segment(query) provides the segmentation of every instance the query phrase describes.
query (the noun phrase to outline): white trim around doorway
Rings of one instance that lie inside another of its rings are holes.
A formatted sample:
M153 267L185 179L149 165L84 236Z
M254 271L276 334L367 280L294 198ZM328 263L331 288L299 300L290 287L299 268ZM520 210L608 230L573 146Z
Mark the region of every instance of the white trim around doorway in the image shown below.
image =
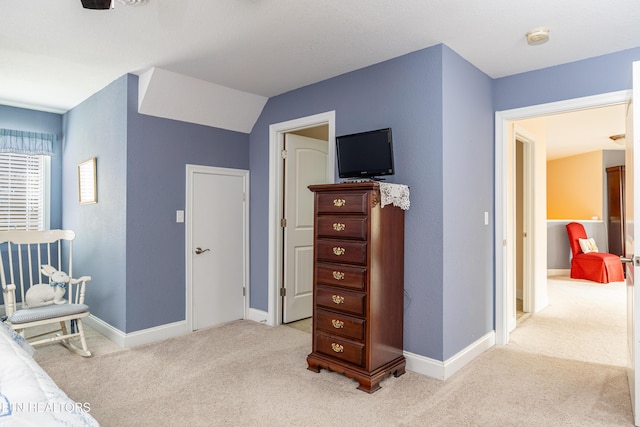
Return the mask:
M514 260L512 253L515 249L507 242L513 242L513 232L510 228L509 216L512 211L507 202L509 200L507 183L509 162L509 153L508 146L511 142L509 124L513 121L554 114L625 103L631 98L631 90L625 90L610 93L502 111L496 111L495 116L495 216L495 269L496 275L495 294L495 317L496 345L505 345L509 343L509 338L508 287L513 266L509 260Z
M243 317L246 319L249 315L250 288L249 229L249 214L250 210L249 201L249 177L250 171L242 169L226 168L191 164L187 164L186 169L185 202L185 212L183 212L183 219L185 223L185 324L187 333L194 331L193 318L193 288L192 263L193 253L191 249L193 246L193 204L194 200L193 189L194 175L198 173L204 174L223 175L239 177L243 178L243 183L244 217L243 221L244 235L242 236L244 249L244 259L243 286L245 290L244 299L244 310Z
M322 125L328 125L328 145L327 182L335 182L335 110L270 125L269 130L269 196L268 229L268 308L266 324L273 326L281 324L282 320L282 314L281 299L278 294L278 290L282 281L282 236L280 224L280 218L282 218L282 203L283 191L281 154L285 133Z

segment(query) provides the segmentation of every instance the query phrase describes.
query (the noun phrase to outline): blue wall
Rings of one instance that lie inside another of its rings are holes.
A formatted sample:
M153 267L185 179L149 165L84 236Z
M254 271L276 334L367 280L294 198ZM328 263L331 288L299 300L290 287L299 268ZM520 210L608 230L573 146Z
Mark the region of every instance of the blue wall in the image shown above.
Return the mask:
M88 298L95 315L127 333L184 319L184 224L175 224L175 210L184 208L186 163L251 169L251 308L268 309L267 261L268 243L268 125L335 109L337 135L390 126L393 130L397 173L389 180L411 186L411 209L406 213L405 250L405 350L444 361L493 329L493 225L484 226L485 210L493 223L493 112L631 88L631 61L640 59L640 48L504 78L493 81L446 46L440 45L320 82L270 99L250 135L141 115L137 112L137 76L125 75L63 116L0 106L0 127L20 128L17 123L29 123L29 130L63 133L61 185L52 189L62 196L63 226L78 231L75 263L80 272L94 276ZM95 155L98 159L98 204L78 206L76 164Z
M494 263L493 248L494 234L493 223L494 199L494 141L492 97L492 80L446 46L443 50L443 140L443 225L443 279L439 284L443 293L443 352L437 360L446 360L494 329ZM485 225L484 212L489 214L489 225Z
M51 158L51 167L50 171L51 175L50 212L50 228L54 229L62 227L61 187L63 131L62 128L62 115L58 114L0 105L0 128L53 134L57 136L57 141L55 145L55 153Z
M483 335L492 329L492 258L479 259L477 263L486 262L478 271L460 275L450 274L444 287L445 264L458 274L460 251L455 251L455 262L447 262L443 247L447 234L469 218L457 213L448 219L450 230L445 225L445 215L453 209L447 209L442 195L449 187L457 198L470 198L482 211L476 215L479 219L492 204L493 169L492 154L493 141L490 79L445 46L441 45L416 52L287 93L269 100L251 134L252 208L251 212L252 306L266 311L268 305L267 266L265 254L268 250L267 208L268 204L268 128L271 124L332 110L336 111L336 135L387 127L393 128L396 174L389 181L410 185L411 191L411 208L406 212L405 237L405 350L442 360L444 352L443 325L443 311L446 307L444 289L450 287L472 301L480 295L482 301L489 300L489 304L475 306L450 328L460 339L451 339L448 351L458 351L469 343L469 337ZM492 238L489 227L485 227L480 237L456 234L454 244L483 250L492 248ZM471 151L460 160L454 159L460 149L465 150L470 145ZM450 307L459 313L459 301L452 294ZM454 174L444 171L449 167L462 177L449 180ZM460 126L460 119L464 122L470 121L470 127Z
M74 274L91 275L93 280L88 283L87 298L92 314L120 330L125 331L125 308L128 303L126 296L126 276L127 254L125 249L127 208L126 201L126 180L127 168L126 159L127 113L127 78L120 78L64 115L63 190L63 227L76 231L76 242L74 248ZM93 157L97 157L97 190L98 204L78 205L77 164Z
M185 320L185 223L176 223L176 210L185 208L186 165L191 164L242 169L249 169L249 136L243 133L137 114L138 78L129 74L128 111L126 206L127 300L127 332Z
M75 230L78 236L74 262L93 278L87 297L93 314L122 331L127 333L185 319L185 223L175 223L176 210L185 208L186 163L248 169L248 135L199 125L141 115L137 113L138 78L132 75L125 75L65 114L65 139L63 192L64 208L64 226ZM98 204L80 206L77 202L77 163L92 157L97 157Z
M494 110L500 111L584 97L630 89L632 84L632 76L631 63L640 60L640 47L632 49L552 67L506 77L495 80L493 85L494 95Z
M393 127L396 175L388 178L389 181L413 185L413 178L422 181L437 179L432 188L412 191L425 191L425 195L412 197L412 204L418 208L407 212L406 220L409 225L421 219L413 217L413 213L426 206L438 206L441 202L442 188L437 185L441 178L439 160L442 156L440 146L432 143L441 139L441 90L439 83L441 73L439 49L433 49L412 54L302 88L270 99L267 103L251 134L250 162L251 172L251 307L263 310L268 308L267 262L268 242L268 191L269 125L332 110L336 110L336 135L387 127ZM427 212L434 213L431 220L415 237L407 232L407 239L431 238L438 235L441 212L427 208ZM435 159L435 165L428 167L423 166L428 159ZM416 277L406 275L406 282L421 281ZM410 172L420 169L425 175L416 176ZM438 259L429 258L434 265L442 265ZM411 148L418 150L415 154Z

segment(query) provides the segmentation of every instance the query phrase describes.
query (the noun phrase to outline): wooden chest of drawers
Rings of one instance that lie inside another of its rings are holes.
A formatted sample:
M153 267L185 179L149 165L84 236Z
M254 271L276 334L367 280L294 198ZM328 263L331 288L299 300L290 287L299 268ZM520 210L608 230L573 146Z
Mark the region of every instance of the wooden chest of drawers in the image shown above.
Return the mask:
M405 371L405 360L403 356L404 246L404 211L391 205L381 208L379 183L369 182L309 186L315 198L313 344L312 353L307 357L308 369L318 373L322 369L330 369L358 381L360 389L370 393L379 389L381 380L390 374L400 377Z

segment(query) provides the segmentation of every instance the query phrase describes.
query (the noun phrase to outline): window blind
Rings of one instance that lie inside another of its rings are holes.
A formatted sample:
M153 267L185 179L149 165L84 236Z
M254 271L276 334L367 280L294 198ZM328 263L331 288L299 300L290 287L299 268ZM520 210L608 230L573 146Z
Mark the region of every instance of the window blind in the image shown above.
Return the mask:
M45 226L45 156L13 153L0 153L0 230L43 230Z

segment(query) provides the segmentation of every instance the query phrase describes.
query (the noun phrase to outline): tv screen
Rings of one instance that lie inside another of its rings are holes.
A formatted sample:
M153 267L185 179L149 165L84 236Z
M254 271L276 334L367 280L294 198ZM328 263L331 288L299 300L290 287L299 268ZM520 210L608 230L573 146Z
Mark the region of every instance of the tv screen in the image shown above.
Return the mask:
M377 130L341 136L336 137L336 147L339 176L341 178L374 178L378 176L390 175L394 175L394 169L392 139L391 128Z

